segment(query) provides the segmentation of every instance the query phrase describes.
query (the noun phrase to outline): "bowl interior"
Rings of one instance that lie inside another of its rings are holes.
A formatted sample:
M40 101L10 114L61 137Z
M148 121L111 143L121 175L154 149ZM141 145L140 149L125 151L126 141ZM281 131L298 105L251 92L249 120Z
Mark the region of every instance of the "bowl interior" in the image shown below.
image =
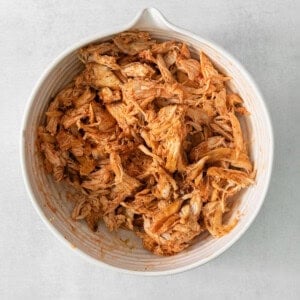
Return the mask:
M158 257L143 249L140 241L133 233L122 230L118 232L110 233L102 223L96 233L91 232L83 222L73 222L70 217L70 203L66 200L63 186L54 182L51 177L46 175L36 152L36 130L42 119L51 98L64 86L83 68L77 57L76 49L56 63L40 84L33 97L26 121L23 136L24 157L25 157L24 167L28 185L33 198L42 216L54 231L66 240L72 250L82 253L98 262L102 262L111 266L131 271L137 271L154 273L161 272L172 272L189 268L205 262L222 252L232 244L245 230L258 212L262 202L270 174L272 146L272 136L268 117L262 100L254 85L238 64L220 50L218 50L208 42L191 37L179 32L147 28L156 39L176 39L184 41L192 48L196 55L201 48L215 63L220 70L231 77L231 89L238 92L245 101L245 105L251 114L242 124L248 141L252 160L254 161L257 172L256 184L238 195L235 211L241 213L241 218L237 226L227 235L216 240L207 234L202 234L193 245L178 255L171 257ZM108 36L93 42L102 41L111 38Z

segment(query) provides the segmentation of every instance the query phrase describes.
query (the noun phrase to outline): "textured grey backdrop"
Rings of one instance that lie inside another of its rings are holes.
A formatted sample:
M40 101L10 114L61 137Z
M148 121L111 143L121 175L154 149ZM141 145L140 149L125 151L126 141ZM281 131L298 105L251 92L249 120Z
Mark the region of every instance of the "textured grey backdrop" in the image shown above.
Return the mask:
M152 299L157 296L161 299L208 299L300 299L300 218L299 214L300 202L299 127L300 99L300 67L299 46L300 10L295 1L266 0L262 1L165 1L49 1L16 1L0 0L0 92L1 96L0 123L0 299L26 298L57 299L119 299ZM34 210L25 191L19 165L19 130L24 107L31 90L45 67L65 48L83 38L95 34L104 29L130 21L138 11L147 6L156 6L172 22L218 43L234 55L250 71L262 90L273 121L275 137L275 159L271 185L264 205L257 219L245 235L228 251L213 261L197 269L174 276L151 278L131 276L105 270L87 263L63 246L46 228Z

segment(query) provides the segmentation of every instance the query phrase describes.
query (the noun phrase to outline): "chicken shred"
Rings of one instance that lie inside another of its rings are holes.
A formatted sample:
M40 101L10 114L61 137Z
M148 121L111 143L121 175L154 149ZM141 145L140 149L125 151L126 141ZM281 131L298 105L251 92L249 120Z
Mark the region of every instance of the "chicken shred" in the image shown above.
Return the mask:
M227 222L224 214L233 213L231 198L240 190L254 184L255 172L247 150L247 146L239 117L249 114L240 95L231 92L225 83L230 79L219 72L207 55L200 51L199 56L193 55L187 44L177 41L154 41L148 32L132 31L122 33L105 42L86 46L80 50L78 55L85 69L52 99L45 115L45 121L38 129L38 146L46 170L56 180L77 191L71 195L75 207L70 215L75 222L85 220L90 229L95 231L102 220L109 229L127 228L141 238L145 248L157 255L173 255L182 251L194 243L201 232L208 231L213 237L221 237L234 228L238 221L234 216Z

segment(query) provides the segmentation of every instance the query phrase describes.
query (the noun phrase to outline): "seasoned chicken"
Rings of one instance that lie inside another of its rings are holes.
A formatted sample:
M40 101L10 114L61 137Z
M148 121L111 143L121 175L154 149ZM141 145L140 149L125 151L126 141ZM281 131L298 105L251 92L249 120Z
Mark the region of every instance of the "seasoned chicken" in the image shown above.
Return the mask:
M248 154L247 145L240 121L243 116L249 114L240 95L231 92L225 84L230 78L220 73L208 57L202 51L199 56L193 56L187 44L176 41L156 41L145 31L122 32L106 42L86 46L78 52L85 69L79 74L52 99L45 114L44 122L38 128L38 147L46 171L72 191L67 193L74 206L71 216L74 221L80 222L85 221L91 230L96 231L99 223L103 221L110 231L126 228L141 238L145 248L157 255L173 255L184 250L196 241L196 237L205 231L215 237L220 237L232 230L239 220L234 214L228 221L228 213L232 214L233 196L242 189L252 185L255 179L255 171Z

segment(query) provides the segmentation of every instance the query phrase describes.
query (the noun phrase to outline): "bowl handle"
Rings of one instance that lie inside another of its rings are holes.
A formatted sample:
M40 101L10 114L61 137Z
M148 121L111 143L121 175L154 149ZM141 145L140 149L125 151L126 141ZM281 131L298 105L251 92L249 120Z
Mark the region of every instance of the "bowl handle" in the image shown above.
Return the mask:
M162 30L166 29L170 29L170 24L165 18L160 11L155 8L146 8L139 12L130 25L130 29L162 29Z

